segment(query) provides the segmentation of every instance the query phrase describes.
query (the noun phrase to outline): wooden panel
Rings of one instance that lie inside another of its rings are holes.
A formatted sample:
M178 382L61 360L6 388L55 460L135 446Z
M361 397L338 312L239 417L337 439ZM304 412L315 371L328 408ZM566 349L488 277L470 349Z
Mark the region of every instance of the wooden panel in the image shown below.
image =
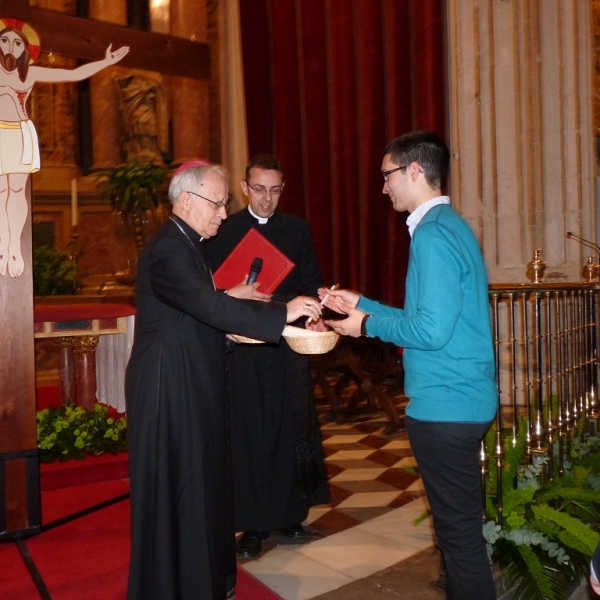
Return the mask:
M27 515L28 511L27 496L26 459L14 459L6 462L6 506L7 532L21 531L27 528Z
M26 21L29 15L29 0L0 0L0 14L5 17L17 18Z
M43 51L53 52L85 60L98 60L103 58L106 47L112 42L114 49L124 45L130 46L130 53L120 62L120 66L157 71L161 73L196 79L210 79L210 47L207 43L195 42L170 36L140 31L103 22L90 20L27 6L28 2L21 0L0 0L0 15L15 17L28 22L40 33Z
M118 317L111 319L97 319L68 322L50 322L36 323L35 328L35 338L50 338L71 337L97 335L119 334L127 332L127 317Z
M0 276L0 328L3 338L0 348L0 431L0 454L12 453L36 448L35 387L34 360L32 261L31 254L31 210L21 237L22 251L25 262L25 271L21 277ZM27 528L27 488L24 461L10 459L6 464L6 503L9 531ZM31 187L29 178L27 193L29 205L31 205Z

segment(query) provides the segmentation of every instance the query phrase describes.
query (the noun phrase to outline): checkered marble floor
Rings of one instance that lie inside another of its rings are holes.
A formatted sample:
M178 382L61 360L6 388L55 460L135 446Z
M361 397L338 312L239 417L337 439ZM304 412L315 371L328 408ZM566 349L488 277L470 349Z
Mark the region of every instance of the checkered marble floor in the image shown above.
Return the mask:
M314 535L310 543L291 543L276 534L264 542L262 555L252 561L239 561L242 567L285 600L308 600L338 590L342 598L349 586L423 552L432 552L434 543L431 519L426 519L415 526L415 522L428 508L421 479L410 467L416 466L404 428L391 435L383 435L388 422L383 412L370 410L353 416L351 422L339 425L323 419L321 430L328 472L331 497L330 504L312 507L304 524ZM397 410L402 422L405 398L397 399ZM319 403L318 407L323 417L327 414L327 408ZM377 591L374 596L363 596L361 600L379 597ZM423 581L424 588L431 588L428 581Z
M419 476L403 467L416 467L405 430L389 436L382 434L387 422L382 413L357 422L340 425L325 423L321 428L329 480L331 503L312 508L306 523L325 535L330 535L364 522L408 503L424 495L422 482Z

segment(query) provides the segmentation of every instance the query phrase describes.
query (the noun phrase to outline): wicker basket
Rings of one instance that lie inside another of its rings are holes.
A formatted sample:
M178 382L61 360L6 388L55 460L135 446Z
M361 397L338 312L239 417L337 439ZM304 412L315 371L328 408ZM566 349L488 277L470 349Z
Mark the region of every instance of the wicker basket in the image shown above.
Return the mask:
M228 334L230 338L234 340L236 343L255 344L262 344L266 342L252 338L251 338L236 334Z
M282 334L291 349L300 354L323 354L332 350L336 345L339 340L339 335L334 331L320 332L313 331L291 326L286 326Z

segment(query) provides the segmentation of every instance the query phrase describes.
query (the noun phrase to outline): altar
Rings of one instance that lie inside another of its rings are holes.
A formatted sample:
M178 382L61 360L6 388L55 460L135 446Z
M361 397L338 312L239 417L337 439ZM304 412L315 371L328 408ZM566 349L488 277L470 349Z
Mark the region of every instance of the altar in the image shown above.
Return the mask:
M34 337L39 338L58 338L60 344L59 357L59 384L62 404L71 401L91 410L96 401L114 408L119 412L125 412L125 397L124 388L125 370L133 343L135 308L129 304L102 304L72 304L50 305L36 304L34 308Z

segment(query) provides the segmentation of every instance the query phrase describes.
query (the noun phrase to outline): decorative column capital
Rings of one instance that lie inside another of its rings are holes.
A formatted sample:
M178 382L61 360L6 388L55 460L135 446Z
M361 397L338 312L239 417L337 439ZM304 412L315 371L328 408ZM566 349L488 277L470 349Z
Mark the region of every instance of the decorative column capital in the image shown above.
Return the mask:
M74 352L78 355L82 355L89 354L95 352L96 348L98 344L99 336L95 335L89 336L75 336L71 338Z

